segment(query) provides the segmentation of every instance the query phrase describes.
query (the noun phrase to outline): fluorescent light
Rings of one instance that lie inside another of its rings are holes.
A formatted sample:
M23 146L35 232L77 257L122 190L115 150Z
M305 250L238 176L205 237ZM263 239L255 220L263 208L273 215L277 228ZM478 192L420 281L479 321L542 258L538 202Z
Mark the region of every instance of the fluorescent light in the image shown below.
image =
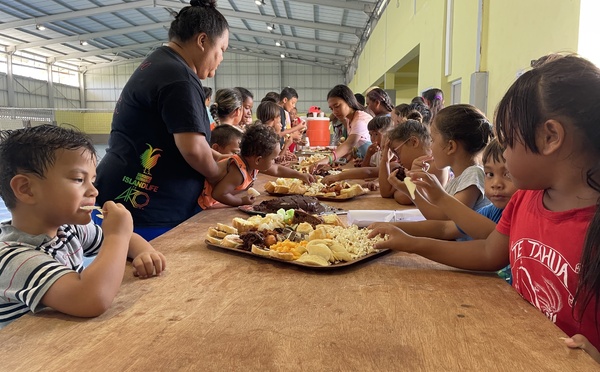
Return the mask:
M88 45L88 42L85 40L80 40L80 45L84 46Z
M267 28L269 31L273 31L275 28L276 27L275 24L271 23L269 23L267 24Z
M286 57L284 53L281 53L280 56L282 59Z
M276 40L275 45L279 47L280 46L283 44L279 41L277 41Z
M265 5L265 0L256 0L254 1L257 6L260 6Z
M36 24L36 29L42 31L46 29L46 27L44 25L40 24Z

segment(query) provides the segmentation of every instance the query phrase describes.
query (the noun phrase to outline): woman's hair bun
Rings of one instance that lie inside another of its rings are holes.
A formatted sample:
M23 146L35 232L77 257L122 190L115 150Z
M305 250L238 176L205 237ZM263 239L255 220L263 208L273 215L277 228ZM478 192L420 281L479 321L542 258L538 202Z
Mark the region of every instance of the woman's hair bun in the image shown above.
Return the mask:
M200 7L209 7L216 8L216 0L191 0L190 3L191 6Z

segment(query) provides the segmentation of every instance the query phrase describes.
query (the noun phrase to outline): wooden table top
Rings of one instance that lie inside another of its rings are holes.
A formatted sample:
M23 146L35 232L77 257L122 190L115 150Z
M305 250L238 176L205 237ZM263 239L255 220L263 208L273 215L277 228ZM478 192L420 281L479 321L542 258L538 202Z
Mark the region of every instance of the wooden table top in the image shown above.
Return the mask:
M245 215L234 207L202 212L152 242L168 259L168 268L161 277L144 280L134 278L128 266L122 286L110 310L98 318L80 319L48 310L35 315L26 315L0 331L2 370L95 371L123 371L340 370L380 371L393 370L420 371L598 371L598 365L582 350L569 350L559 338L565 334L496 275L458 271L409 254L395 252L348 268L325 272L304 269L259 258L208 248L203 241L207 227ZM330 204L348 209L402 209L392 200L382 199L374 192L351 201Z

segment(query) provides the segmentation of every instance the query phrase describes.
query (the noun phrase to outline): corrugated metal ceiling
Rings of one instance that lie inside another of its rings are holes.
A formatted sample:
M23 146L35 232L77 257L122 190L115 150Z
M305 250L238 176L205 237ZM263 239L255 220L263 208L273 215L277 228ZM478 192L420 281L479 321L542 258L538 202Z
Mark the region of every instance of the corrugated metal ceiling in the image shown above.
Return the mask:
M83 69L142 58L167 40L167 31L174 14L189 3L181 0L35 0L0 0L0 44L5 46L7 52L25 51L47 58L50 63L60 61L79 66ZM278 58L282 55L300 63L322 65L347 70L352 62L359 44L367 39L366 29L371 29L374 24L389 0L265 0L263 5L257 5L254 0L219 0L217 5L230 24L230 52L255 55L265 58ZM273 31L266 30L268 22L276 25Z

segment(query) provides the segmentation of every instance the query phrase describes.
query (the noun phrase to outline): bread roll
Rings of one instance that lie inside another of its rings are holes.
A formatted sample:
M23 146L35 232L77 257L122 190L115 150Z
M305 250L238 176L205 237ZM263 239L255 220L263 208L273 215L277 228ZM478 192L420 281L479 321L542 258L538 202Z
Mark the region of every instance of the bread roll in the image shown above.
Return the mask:
M256 226L253 223L241 218L237 217L232 220L232 222L234 226L237 230L239 234L246 232L250 230Z
M217 230L224 232L228 234L238 234L238 232L236 228L231 226L220 223L217 223Z
M230 248L236 248L242 245L243 241L240 239L238 235L234 234L231 234L224 237L221 243L221 247L222 246Z
M254 254L261 256L270 257L270 251L262 248L253 244L251 248L251 252Z
M229 233L222 231L220 231L214 228L209 228L207 235L210 237L221 239L223 239Z
M210 243L211 244L217 245L221 245L222 239L216 238L217 237L206 236L206 241Z
M257 197L261 195L257 190L251 187L247 191L248 195L252 197Z

